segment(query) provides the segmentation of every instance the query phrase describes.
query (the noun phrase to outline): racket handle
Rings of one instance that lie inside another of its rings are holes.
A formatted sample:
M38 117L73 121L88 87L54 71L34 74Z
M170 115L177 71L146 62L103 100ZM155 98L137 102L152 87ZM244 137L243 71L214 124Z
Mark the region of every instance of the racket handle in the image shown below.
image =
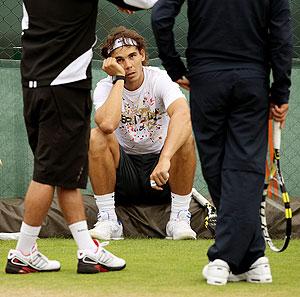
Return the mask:
M273 126L273 141L274 149L278 149L278 150L280 149L281 141L281 133L280 122L274 121Z

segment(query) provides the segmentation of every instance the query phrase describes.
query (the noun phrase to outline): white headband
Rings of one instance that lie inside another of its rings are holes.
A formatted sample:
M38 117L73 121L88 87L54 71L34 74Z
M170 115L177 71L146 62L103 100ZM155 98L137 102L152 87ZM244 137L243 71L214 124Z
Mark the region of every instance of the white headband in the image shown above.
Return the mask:
M116 49L121 47L124 46L137 46L138 44L134 39L128 38L119 38L117 39L116 39L111 49L108 49L108 54L109 54Z

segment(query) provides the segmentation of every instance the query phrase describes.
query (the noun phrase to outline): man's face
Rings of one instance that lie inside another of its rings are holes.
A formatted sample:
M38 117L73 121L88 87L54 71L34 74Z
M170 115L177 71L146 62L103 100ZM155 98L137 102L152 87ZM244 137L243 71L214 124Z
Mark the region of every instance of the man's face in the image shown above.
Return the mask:
M130 90L138 89L143 82L144 76L143 72L142 63L145 59L145 54L144 50L139 51L136 46L124 46L114 50L111 55L111 57L115 58L118 64L122 66L125 71L126 80L125 81L125 87Z

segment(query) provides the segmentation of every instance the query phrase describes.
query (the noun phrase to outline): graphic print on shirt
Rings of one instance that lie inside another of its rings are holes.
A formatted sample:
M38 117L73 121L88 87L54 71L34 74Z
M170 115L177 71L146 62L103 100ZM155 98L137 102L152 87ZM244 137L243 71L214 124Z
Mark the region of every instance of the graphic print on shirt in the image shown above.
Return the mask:
M140 99L132 98L132 100L125 102L123 100L123 108L119 128L122 135L123 133L123 137L129 139L133 148L135 144L144 142L147 140L153 143L159 142L163 144L164 140L160 130L162 129L163 121L163 116L166 112L162 104L162 101L156 100L147 92L142 100Z

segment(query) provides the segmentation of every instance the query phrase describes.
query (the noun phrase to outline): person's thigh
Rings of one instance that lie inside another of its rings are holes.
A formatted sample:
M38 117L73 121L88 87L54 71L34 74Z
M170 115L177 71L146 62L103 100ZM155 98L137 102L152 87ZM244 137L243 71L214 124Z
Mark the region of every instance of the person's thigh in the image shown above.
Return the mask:
M204 177L214 176L220 173L223 161L226 136L228 109L227 105L230 94L232 83L228 77L228 72L214 71L193 76L191 79L191 85L190 100L192 124L203 173Z
M88 160L87 155L90 131L90 116L92 107L89 89L79 89L62 86L56 86L54 87L46 87L34 89L28 89L24 98L24 115L30 142L34 155L34 167L33 180L41 183L68 188L85 188L87 183Z
M261 77L252 70L242 70L237 72L239 78L234 87L230 105L231 112L228 121L227 139L225 149L225 154L223 168L228 169L246 170L264 174L265 170L265 160L267 151L268 113L269 106L268 93L268 81L263 76Z
M127 205L142 205L140 204L151 205L160 204L170 202L170 190L168 185L165 185L163 191L154 190L150 185L150 175L157 163L159 158L159 154L131 155L125 153L122 147L120 147L120 159L119 166L117 170L117 178L115 192L116 204Z

